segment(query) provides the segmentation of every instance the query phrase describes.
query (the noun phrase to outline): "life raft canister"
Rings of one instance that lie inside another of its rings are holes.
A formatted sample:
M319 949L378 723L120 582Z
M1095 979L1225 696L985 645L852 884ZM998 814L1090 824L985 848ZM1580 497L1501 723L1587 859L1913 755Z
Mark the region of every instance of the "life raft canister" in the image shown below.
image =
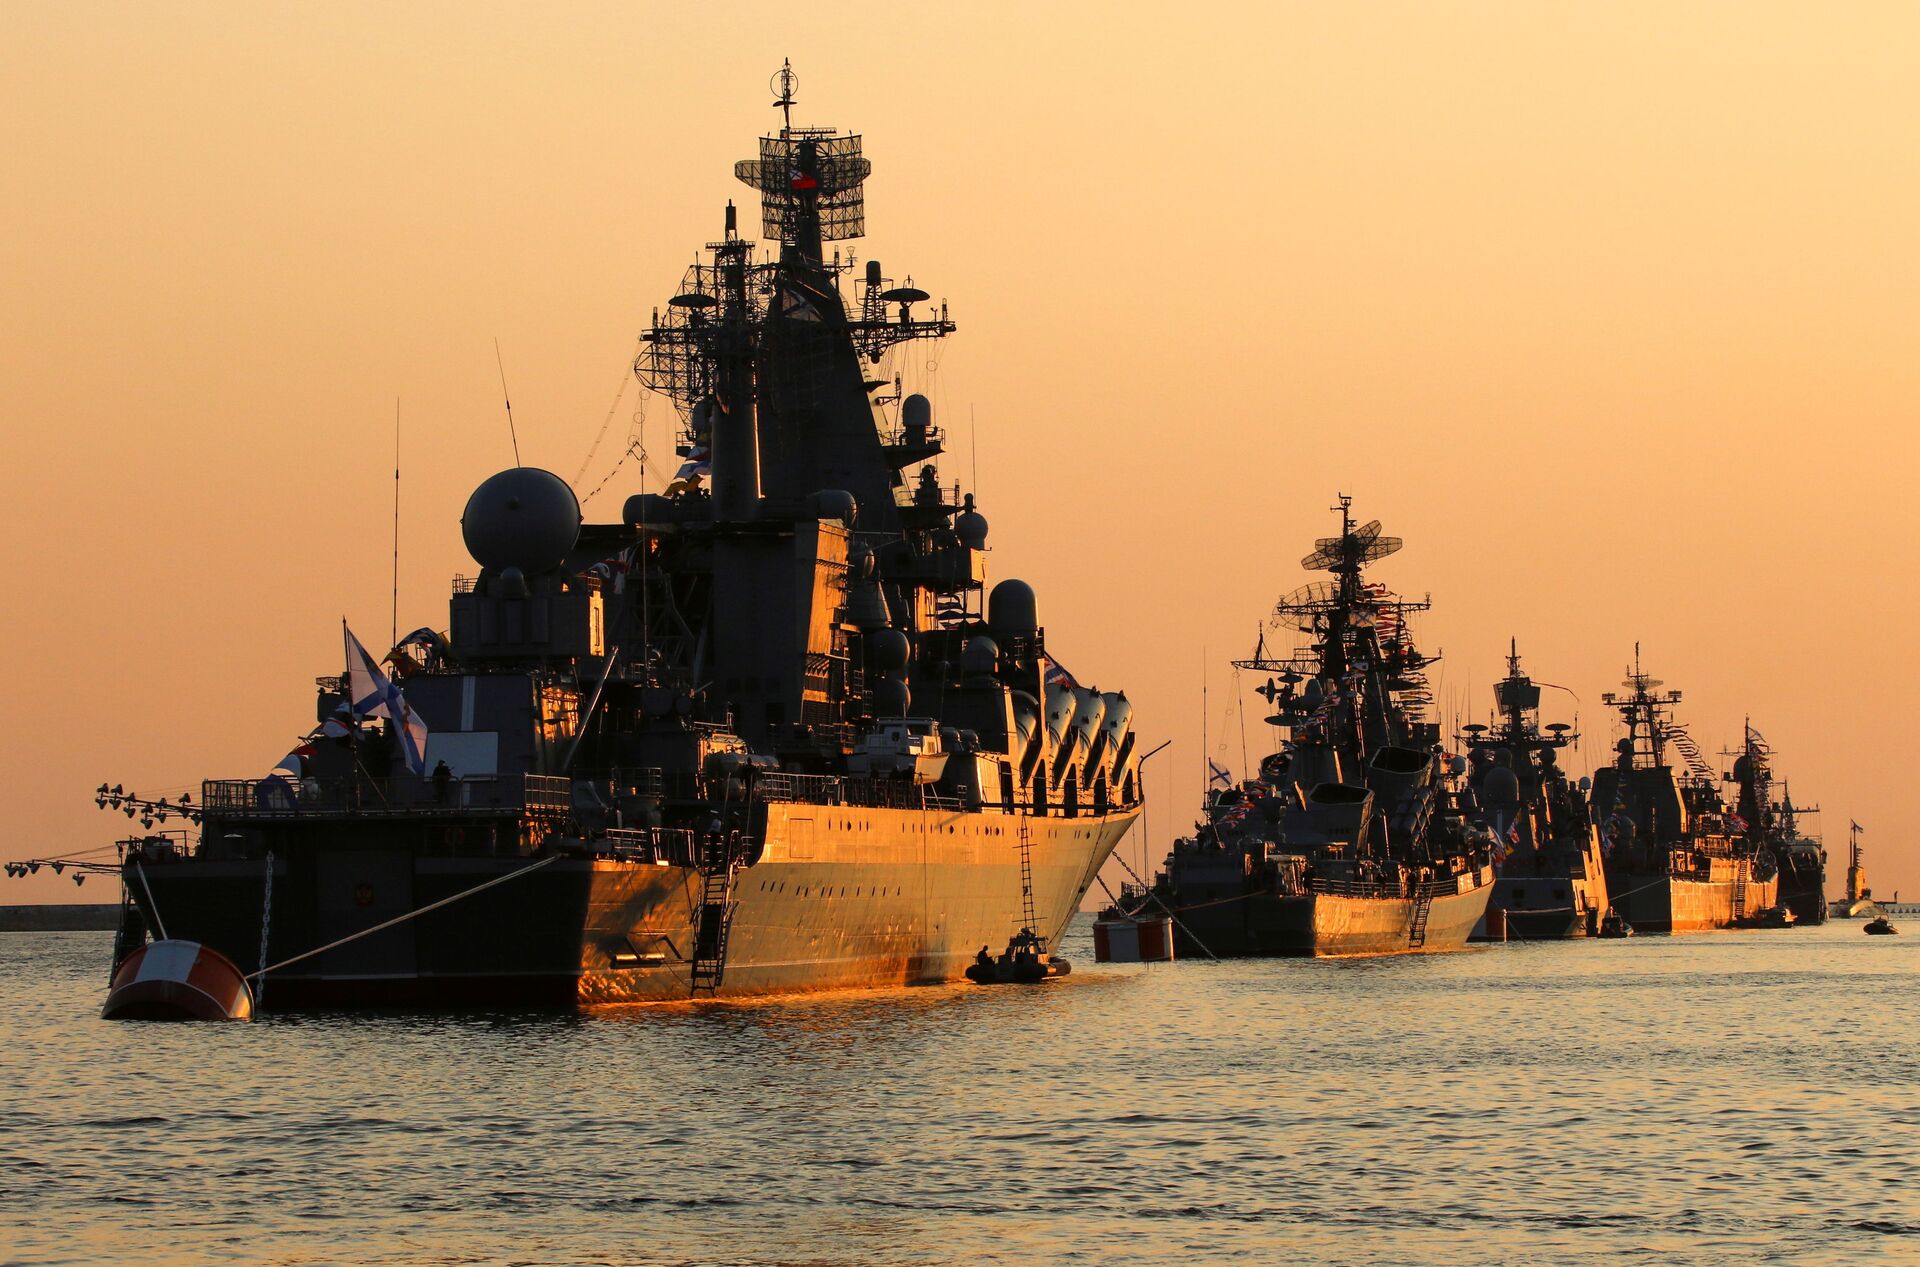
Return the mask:
M192 941L159 940L134 952L117 969L101 1015L103 1019L196 1020L252 1020L255 1001L245 976L233 962L214 949Z

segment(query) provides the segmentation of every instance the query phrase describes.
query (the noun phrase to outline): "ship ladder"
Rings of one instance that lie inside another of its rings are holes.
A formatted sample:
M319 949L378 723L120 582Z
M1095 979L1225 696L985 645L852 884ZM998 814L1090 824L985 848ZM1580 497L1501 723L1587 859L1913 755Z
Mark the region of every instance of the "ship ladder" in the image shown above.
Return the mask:
M1745 919L1746 911L1748 866L1739 859L1735 863L1736 870L1733 885L1731 920L1736 924L1740 923Z
M1032 843L1027 819L1022 815L1019 828L1019 845L1022 891L1022 929L1037 934L1036 924L1037 920L1033 884L1033 877L1031 853Z
M1433 886L1422 884L1417 887L1414 895L1408 935L1408 948L1423 948L1426 939L1427 925L1434 894Z
M723 982L733 907L732 894L736 863L731 843L712 842L708 844L702 858L702 899L694 929L694 954L691 979L691 995L714 994Z

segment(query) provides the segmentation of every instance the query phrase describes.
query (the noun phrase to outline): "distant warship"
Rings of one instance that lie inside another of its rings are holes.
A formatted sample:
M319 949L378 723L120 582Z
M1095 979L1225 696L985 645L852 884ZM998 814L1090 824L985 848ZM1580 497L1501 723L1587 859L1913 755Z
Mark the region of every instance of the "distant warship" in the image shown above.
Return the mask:
M200 942L253 972L265 1007L585 1003L931 982L958 978L982 947L1051 945L1142 804L1131 706L1123 694L1082 686L1051 655L1029 586L1004 579L986 595L987 521L973 501L937 478L942 439L927 401L876 370L890 347L953 332L944 304L822 247L864 233L861 137L791 124L794 78L784 69L773 84L783 123L735 173L759 194L769 257L737 231L734 210L649 331L635 373L680 408L682 463L666 492L632 495L619 522L586 524L569 484L546 471L518 466L485 480L467 503L461 525L479 575L453 581L448 632L421 629L379 662L346 635L346 673L318 679L318 730L271 775L204 783L197 844L155 838L128 849L122 957L153 935Z
M1307 637L1298 653L1269 658L1263 645L1237 668L1271 674L1259 691L1275 712L1267 719L1284 737L1281 748L1261 761L1256 777L1237 782L1216 771L1196 834L1177 841L1150 893L1132 896L1134 915L1164 908L1175 914L1178 953L1225 956L1370 954L1458 949L1483 915L1492 886L1492 832L1471 822L1471 796L1459 781L1466 763L1442 753L1439 725L1424 717L1431 697L1421 670L1431 661L1415 648L1406 618L1429 604L1403 599L1364 579L1362 567L1400 549L1399 539L1380 536L1380 523L1354 524L1349 497L1339 498L1340 534L1321 540L1302 566L1335 576L1286 595L1275 608L1273 624Z
M1522 671L1516 643L1511 646L1507 676L1494 686L1499 715L1497 725L1470 724L1461 728L1470 763L1469 781L1478 809L1475 820L1489 827L1498 841L1496 876L1486 921L1474 937L1489 937L1488 928L1500 924L1507 939L1530 940L1596 935L1608 903L1598 835L1587 806L1585 788L1574 784L1559 764L1558 753L1578 738L1567 723L1539 724L1541 687Z
M1883 914L1867 883L1864 862L1864 852L1858 840L1863 831L1858 824L1850 822L1849 841L1849 865L1846 873L1844 895L1830 904L1829 913L1832 918L1847 919L1871 918Z
M1827 919L1826 854L1822 841L1801 834L1798 819L1818 812L1818 806L1796 806L1785 782L1781 782L1776 800L1772 749L1762 735L1748 722L1744 728L1744 739L1727 779L1738 786L1736 809L1754 851L1769 850L1778 863L1778 902L1797 924L1821 924Z
M1602 699L1619 712L1627 733L1616 744L1616 760L1593 775L1590 807L1601 828L1608 895L1615 910L1635 929L1645 932L1676 932L1732 928L1776 903L1778 864L1770 848L1748 835L1745 823L1722 802L1714 772L1684 728L1672 720L1672 709L1683 697L1640 669L1637 646L1635 664L1625 681L1626 693L1607 693ZM1686 768L1678 772L1667 763L1670 750L1680 753Z

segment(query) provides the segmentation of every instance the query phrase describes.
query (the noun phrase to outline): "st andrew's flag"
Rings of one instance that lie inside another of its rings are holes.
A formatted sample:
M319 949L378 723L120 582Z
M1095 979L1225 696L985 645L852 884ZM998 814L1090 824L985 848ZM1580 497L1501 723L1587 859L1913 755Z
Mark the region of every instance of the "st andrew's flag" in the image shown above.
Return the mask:
M409 707L400 688L384 674L343 621L343 628L348 669L348 694L354 718L381 717L388 719L390 729L398 739L409 770L418 776L426 773L424 758L429 728Z

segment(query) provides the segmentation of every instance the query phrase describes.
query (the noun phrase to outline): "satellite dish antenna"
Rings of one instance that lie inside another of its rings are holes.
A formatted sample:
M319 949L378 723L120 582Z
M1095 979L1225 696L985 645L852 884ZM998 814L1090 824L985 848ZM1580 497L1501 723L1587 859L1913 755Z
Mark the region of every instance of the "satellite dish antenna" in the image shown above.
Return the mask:
M714 296L698 291L677 294L668 301L669 306L687 309L703 309L716 306L719 302Z

